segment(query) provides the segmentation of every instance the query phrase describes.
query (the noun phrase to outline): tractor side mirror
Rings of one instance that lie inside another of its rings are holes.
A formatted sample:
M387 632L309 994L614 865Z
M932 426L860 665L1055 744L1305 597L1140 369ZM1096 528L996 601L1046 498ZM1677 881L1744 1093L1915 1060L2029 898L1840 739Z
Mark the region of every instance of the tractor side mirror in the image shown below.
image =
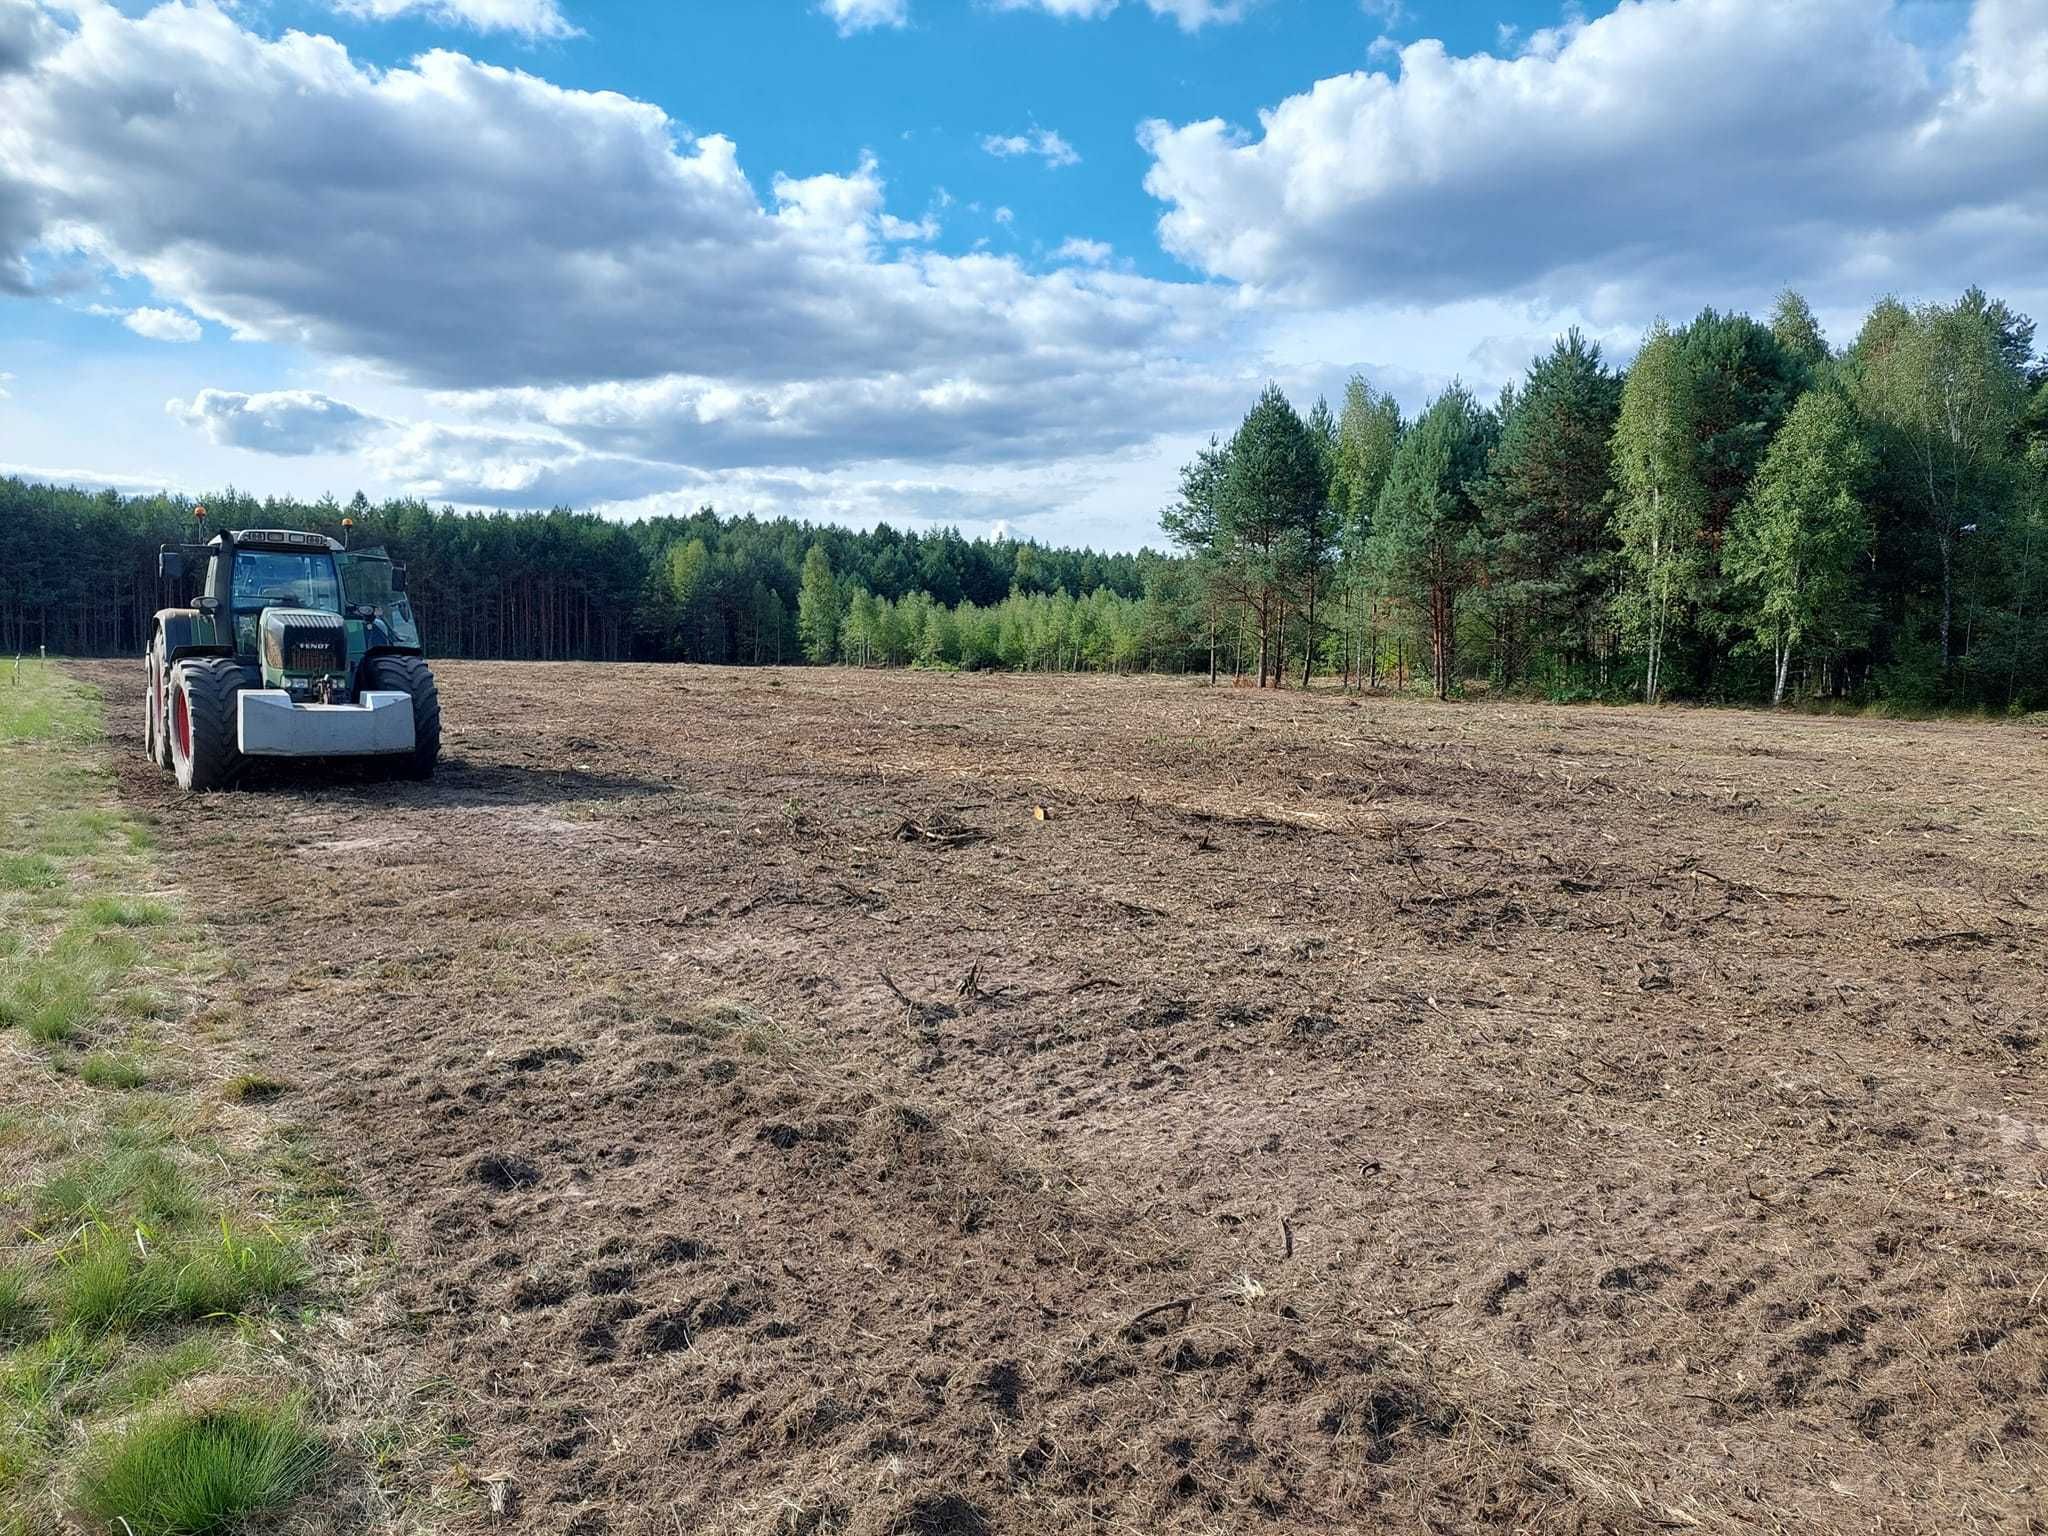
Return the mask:
M158 577L160 581L174 584L183 582L186 574L185 560L181 552L170 550L160 551L158 562Z
M393 564L391 568L390 583L391 590L395 593L404 594L407 589L407 567L402 564Z

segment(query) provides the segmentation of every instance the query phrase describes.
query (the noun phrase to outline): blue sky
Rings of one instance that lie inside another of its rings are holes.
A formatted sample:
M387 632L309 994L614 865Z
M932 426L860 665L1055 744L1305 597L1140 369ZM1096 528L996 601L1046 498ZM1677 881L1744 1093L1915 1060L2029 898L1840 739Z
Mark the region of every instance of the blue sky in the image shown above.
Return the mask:
M359 22L309 0L282 0L265 8L273 26L330 31L363 58L391 64L450 43L479 58L585 90L615 90L659 105L691 132L728 134L740 144L743 168L765 193L769 177L850 169L864 149L878 157L897 217L921 218L940 189L986 213L946 220L942 246L963 249L978 237L1026 253L1076 235L1111 242L1143 271L1161 277L1199 275L1160 250L1151 233L1158 207L1139 190L1148 164L1135 130L1147 117L1179 121L1214 116L1252 124L1259 110L1322 76L1369 65L1375 40L1433 35L1461 52L1498 46L1503 22L1527 32L1559 22L1561 6L1427 4L1369 9L1352 0L1266 0L1234 23L1189 31L1133 2L1092 20L950 0L913 2L905 27L874 26L843 36L828 15L801 0L682 0L678 3L562 0L562 12L583 35L558 40L456 31L419 19ZM1037 125L1061 134L1081 159L1053 174L1037 155L997 159L981 150L984 136L1029 133ZM998 205L1013 209L1012 226L992 222Z
M476 506L574 504L625 514L698 505L850 521L944 522L1128 547L1152 538L1178 463L1274 378L1304 403L1358 371L1414 408L1454 378L1490 393L1568 324L1626 355L1649 320L1713 303L1760 309L1787 283L1806 291L1839 342L1878 294L1943 298L1976 281L2035 313L2048 307L2048 0L1638 0L1616 7L1321 0L769 0L637 5L618 0L0 1L0 466L97 484L412 495Z

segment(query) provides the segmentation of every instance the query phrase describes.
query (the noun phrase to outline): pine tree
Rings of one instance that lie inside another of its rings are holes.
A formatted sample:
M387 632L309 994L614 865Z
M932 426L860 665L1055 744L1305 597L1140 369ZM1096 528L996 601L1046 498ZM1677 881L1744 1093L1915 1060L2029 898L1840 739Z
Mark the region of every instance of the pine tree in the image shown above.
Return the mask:
M1543 654L1583 663L1599 648L1608 620L1607 522L1613 486L1612 440L1619 410L1622 380L1604 365L1599 347L1574 328L1531 365L1526 380L1502 411L1502 431L1477 494L1491 545L1493 599L1501 615L1501 681L1510 688L1526 682L1534 656Z
M1431 649L1433 690L1439 699L1447 699L1458 682L1457 635L1459 598L1482 564L1484 540L1471 490L1484 468L1491 437L1490 420L1465 389L1455 385L1431 403L1399 442L1383 489L1372 534L1373 556L1391 584L1425 612Z
M1259 686L1266 686L1269 666L1274 684L1280 683L1290 541L1313 522L1327 493L1321 453L1302 420L1277 386L1268 385L1230 442L1227 470L1218 500L1219 542L1243 568L1258 621Z
M1321 639L1317 609L1335 530L1334 494L1338 427L1325 399L1319 397L1304 424L1318 465L1318 493L1304 499L1288 541L1291 566L1302 616L1302 688L1309 688Z

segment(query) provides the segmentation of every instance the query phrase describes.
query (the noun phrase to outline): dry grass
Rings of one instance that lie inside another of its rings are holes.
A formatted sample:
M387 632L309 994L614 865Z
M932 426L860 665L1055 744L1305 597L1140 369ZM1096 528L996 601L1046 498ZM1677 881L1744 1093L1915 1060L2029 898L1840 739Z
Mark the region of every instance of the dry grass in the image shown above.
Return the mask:
M308 1376L303 1306L320 1304L328 1287L312 1288L306 1241L315 1224L278 1225L276 1193L262 1187L262 1145L275 1134L256 1111L211 1105L200 1090L241 1047L192 1029L194 1006L228 973L203 933L184 916L183 892L164 886L150 831L113 802L94 691L67 682L52 668L28 668L0 683L0 776L9 785L0 838L0 910L9 942L0 948L0 1062L11 1085L0 1128L0 1393L0 1532L43 1532L77 1513L135 1533L200 1532L288 1501L312 1470L310 1429L276 1404L279 1384ZM363 1480L346 1456L329 1489Z

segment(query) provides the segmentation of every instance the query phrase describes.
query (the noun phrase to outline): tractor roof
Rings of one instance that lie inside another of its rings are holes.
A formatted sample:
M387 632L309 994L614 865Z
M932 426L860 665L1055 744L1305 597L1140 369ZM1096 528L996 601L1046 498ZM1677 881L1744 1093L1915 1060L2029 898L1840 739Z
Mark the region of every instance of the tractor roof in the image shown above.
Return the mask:
M266 547L304 550L310 548L339 552L344 548L339 542L325 536L290 530L266 529L235 530L230 537L237 547ZM216 535L212 543L219 543L230 535Z

